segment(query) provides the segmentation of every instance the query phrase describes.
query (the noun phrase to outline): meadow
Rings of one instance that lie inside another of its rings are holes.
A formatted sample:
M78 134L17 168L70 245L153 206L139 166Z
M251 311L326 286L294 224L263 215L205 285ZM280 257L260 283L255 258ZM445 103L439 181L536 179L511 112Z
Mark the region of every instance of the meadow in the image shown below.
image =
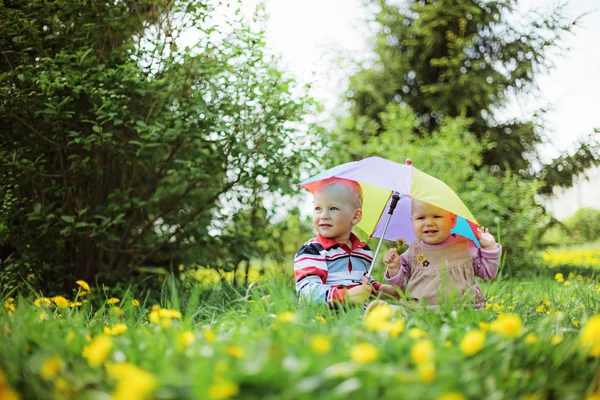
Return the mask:
M117 292L79 280L70 296L35 292L25 278L19 292L8 293L0 310L0 399L274 399L328 399L357 398L458 400L463 399L600 399L600 277L596 268L577 268L572 273L559 261L560 268L546 268L481 284L488 300L484 311L447 307L437 313L417 313L404 318L383 305L362 319L362 307L334 311L312 305L298 305L291 278L283 272L265 274L251 273L250 284L241 289L231 286L232 275L220 275L215 270L191 269L163 278L161 296L138 296L131 290Z

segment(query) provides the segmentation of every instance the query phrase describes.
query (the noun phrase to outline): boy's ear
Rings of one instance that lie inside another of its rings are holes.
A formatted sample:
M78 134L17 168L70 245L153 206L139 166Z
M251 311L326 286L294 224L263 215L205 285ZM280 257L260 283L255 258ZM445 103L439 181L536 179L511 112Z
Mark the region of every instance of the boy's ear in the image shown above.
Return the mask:
M362 219L362 209L359 208L355 210L354 215L352 221L353 225L357 225Z

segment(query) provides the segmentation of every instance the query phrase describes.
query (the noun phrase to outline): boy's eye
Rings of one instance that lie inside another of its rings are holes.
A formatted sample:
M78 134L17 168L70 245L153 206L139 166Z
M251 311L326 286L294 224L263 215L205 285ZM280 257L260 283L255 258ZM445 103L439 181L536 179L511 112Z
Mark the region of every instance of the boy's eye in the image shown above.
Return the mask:
M317 211L321 211L321 207L318 207L318 206L314 208L316 212Z
M331 207L330 210L338 210L338 208L336 207Z

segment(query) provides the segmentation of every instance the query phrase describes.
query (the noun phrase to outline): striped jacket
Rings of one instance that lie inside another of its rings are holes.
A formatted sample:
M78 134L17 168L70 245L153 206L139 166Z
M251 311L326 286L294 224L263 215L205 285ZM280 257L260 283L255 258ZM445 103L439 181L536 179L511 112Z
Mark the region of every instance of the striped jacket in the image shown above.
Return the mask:
M360 241L355 234L351 232L352 249L346 245L319 235L305 243L295 256L294 265L296 289L301 301L313 301L319 303L324 303L332 306L336 303L343 303L345 298L345 289L360 285L363 277L373 261L373 255L367 244ZM376 292L381 284L369 278Z

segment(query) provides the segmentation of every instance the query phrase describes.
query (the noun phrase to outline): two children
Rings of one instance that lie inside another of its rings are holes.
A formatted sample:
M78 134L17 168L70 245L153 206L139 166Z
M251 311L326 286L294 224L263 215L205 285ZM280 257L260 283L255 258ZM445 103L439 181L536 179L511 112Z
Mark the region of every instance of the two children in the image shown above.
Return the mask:
M362 219L362 190L357 182L342 179L332 178L323 181L314 192L313 224L318 235L304 244L295 257L294 264L296 288L301 300L308 300L332 306L345 303L362 304L373 294L385 294L398 299L398 290L406 293L411 302L421 305L438 306L439 294L457 293L460 297L469 296L477 309L483 307L485 299L475 279L475 275L483 279L492 279L496 276L501 247L487 229L479 226L478 231L481 249L468 239L451 235L450 231L456 223L456 215L427 203L413 199L411 220L417 240L401 255L393 248L382 259L387 267L385 279L393 285L386 285L364 277L374 257L368 246L357 238L351 229Z

